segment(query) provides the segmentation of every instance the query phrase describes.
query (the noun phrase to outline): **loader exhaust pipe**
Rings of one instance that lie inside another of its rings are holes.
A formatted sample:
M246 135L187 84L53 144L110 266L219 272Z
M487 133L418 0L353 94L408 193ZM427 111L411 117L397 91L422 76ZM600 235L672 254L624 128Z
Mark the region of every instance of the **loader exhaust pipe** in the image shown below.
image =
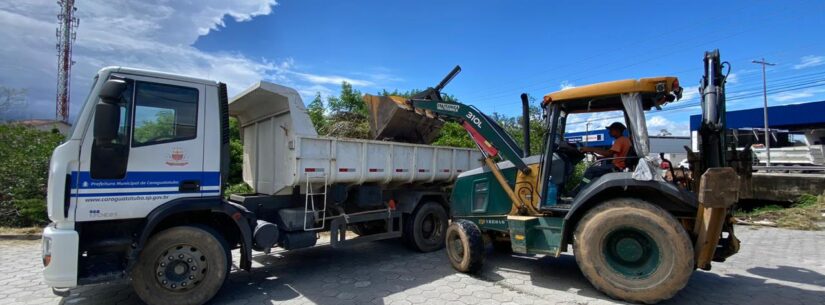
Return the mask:
M524 147L523 152L523 157L529 157L531 154L530 147L531 149L530 136L530 123L529 102L527 93L522 93L520 97L521 97L523 116L522 122L523 126L523 135L524 139L523 143Z
M450 83L455 76L461 72L461 67L457 65L434 89L438 92L440 93L441 90L448 84Z

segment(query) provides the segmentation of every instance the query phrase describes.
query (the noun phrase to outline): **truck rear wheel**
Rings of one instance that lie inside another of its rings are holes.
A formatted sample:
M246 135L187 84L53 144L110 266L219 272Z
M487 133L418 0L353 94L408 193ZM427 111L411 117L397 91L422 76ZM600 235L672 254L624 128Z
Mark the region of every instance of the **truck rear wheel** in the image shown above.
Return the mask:
M150 305L167 304L174 304L199 305L209 301L220 289L228 276L231 259L229 248L223 237L208 228L189 226L172 227L158 233L151 238L142 252L132 274L132 282L134 290L143 301Z
M429 252L441 249L444 245L444 238L448 223L447 213L443 206L436 202L425 202L416 208L412 214L408 217L404 223L403 236L405 241L409 247L422 252Z
M613 298L629 301L652 304L670 298L686 285L694 269L693 248L688 234L676 219L666 211L645 201L628 198L621 198L608 201L588 212L578 225L574 237L574 254L580 270L596 288Z
M460 272L469 273L475 273L482 267L485 253L484 243L482 234L477 225L470 221L462 219L458 219L453 221L447 230L445 243L448 258L453 268Z

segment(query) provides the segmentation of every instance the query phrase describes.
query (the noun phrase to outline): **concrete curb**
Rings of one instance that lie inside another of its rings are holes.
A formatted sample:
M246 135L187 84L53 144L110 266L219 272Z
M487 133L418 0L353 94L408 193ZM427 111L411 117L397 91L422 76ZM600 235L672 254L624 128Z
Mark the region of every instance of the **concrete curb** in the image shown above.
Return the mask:
M42 234L0 234L0 240L38 240L42 238Z

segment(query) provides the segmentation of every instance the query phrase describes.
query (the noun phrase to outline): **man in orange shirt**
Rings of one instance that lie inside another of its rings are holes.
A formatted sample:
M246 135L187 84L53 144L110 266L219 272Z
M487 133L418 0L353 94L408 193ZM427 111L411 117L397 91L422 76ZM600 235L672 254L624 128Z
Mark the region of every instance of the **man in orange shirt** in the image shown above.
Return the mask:
M611 162L601 162L588 168L585 172L583 182L585 184L607 173L624 170L626 167L626 158L632 146L630 140L623 135L626 128L621 122L613 122L610 126L606 127L609 131L610 135L615 139L611 148L607 150L598 148L588 147L583 147L579 150L583 152L591 152L605 158L612 157Z

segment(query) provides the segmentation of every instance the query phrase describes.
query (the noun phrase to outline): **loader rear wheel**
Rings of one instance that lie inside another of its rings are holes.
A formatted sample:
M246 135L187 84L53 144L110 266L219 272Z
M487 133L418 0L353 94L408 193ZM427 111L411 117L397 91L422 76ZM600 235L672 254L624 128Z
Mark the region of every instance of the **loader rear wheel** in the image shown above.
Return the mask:
M469 273L476 273L482 268L485 252L484 242L482 234L477 225L470 221L462 219L457 219L448 227L446 235L446 250L448 258L453 268L460 272Z
M141 253L132 275L133 288L141 299L149 305L167 304L199 305L209 301L220 289L228 276L231 260L229 248L225 240L217 233L207 227L180 226L167 229L158 233L151 238Z
M629 301L652 304L672 297L686 285L694 269L693 248L687 233L677 220L666 211L645 201L627 198L621 198L608 201L594 208L585 215L576 228L574 244L575 257L581 271L596 288L613 298Z
M448 223L447 213L444 207L440 204L436 202L425 202L416 208L414 212L405 220L403 234L404 239L409 247L422 252L429 252L441 249L444 245L444 238Z

